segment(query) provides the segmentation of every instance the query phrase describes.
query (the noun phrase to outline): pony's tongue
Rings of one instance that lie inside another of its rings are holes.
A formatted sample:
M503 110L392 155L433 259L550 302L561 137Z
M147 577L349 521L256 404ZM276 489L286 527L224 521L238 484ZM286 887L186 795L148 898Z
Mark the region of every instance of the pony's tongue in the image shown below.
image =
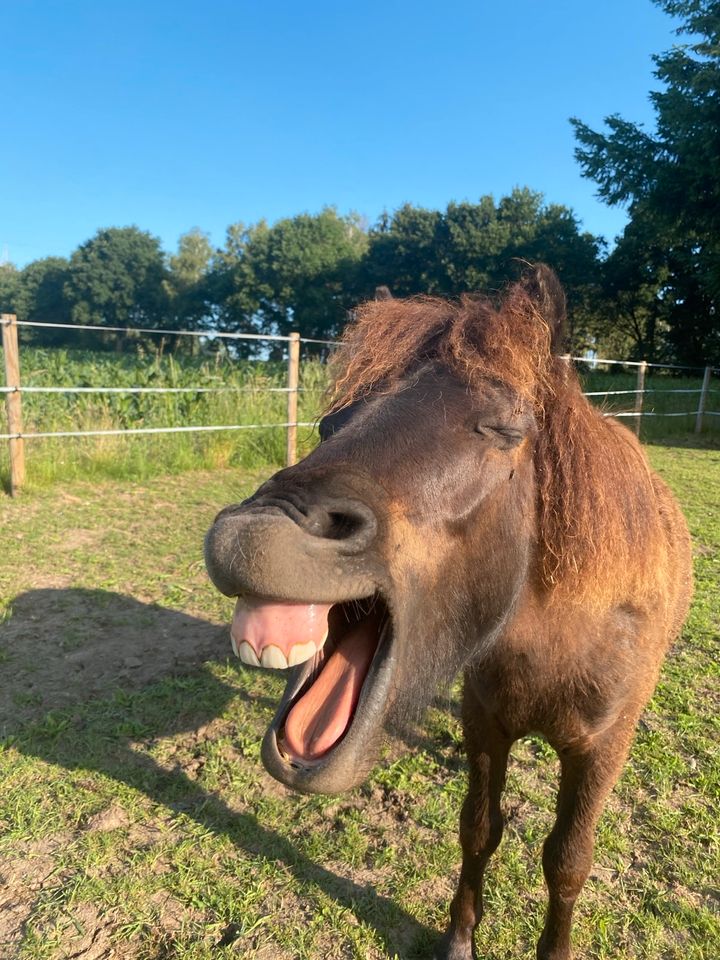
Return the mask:
M286 668L306 661L322 648L328 633L328 614L331 604L301 604L263 601L238 598L231 627L231 640L234 652L247 664L272 668Z
M338 742L349 727L379 639L380 615L375 611L350 624L342 620L339 606L334 613L337 631L341 634L332 653L323 663L319 674L304 695L294 704L285 721L284 745L288 752L299 758L310 760L319 758ZM281 603L241 598L237 601L231 628L231 640L234 652L247 664L272 668L287 668L311 659L323 646L328 634L328 615L333 605Z
M339 741L349 727L366 676L377 646L378 636L375 617L355 625L346 633L310 688L291 709L285 721L284 746L289 753L300 758L310 760L318 759Z

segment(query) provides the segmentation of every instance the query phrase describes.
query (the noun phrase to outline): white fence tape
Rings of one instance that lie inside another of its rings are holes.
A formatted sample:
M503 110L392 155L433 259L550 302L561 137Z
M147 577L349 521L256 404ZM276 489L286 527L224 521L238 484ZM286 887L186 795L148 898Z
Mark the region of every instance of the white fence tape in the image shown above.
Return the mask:
M313 427L315 422L298 422L292 423L285 422L281 423L232 425L208 425L169 427L113 429L80 431L34 432L30 433L0 434L0 440L87 436L109 436L170 433L193 432L226 431L275 428L284 428L295 426Z
M14 320L17 326L58 329L66 329L76 331L113 332L129 335L137 334L169 336L185 336L210 339L255 340L290 342L292 338L286 335L226 332L213 330L195 331L165 329L53 323L45 323L34 321ZM582 357L565 355L570 359L592 367L604 365L641 366L669 369L700 370L705 368L699 367L641 361L620 360L596 357ZM323 339L301 337L299 342L333 346L340 341ZM7 324L11 321L2 319L0 323Z
M638 367L644 365L648 368L674 369L681 370L703 370L705 367L670 364L642 361L619 360L595 357L590 358L586 357L570 356L567 358L593 368L599 365L617 365L634 367Z
M602 416L619 418L630 417L667 417L690 416L697 416L698 410L683 412L649 412L643 411L621 412L605 411ZM704 414L709 412L704 410Z
M586 392L583 395L587 397L600 396L627 395L632 395L652 393L702 393L702 389L669 389L647 388L640 390L626 390L612 391L608 390L604 391Z
M190 331L146 328L50 323L16 320L16 325L30 327L64 329L76 331L115 332L131 335L137 333L171 336L181 336L228 339L239 340L237 339L279 341L289 342L292 337L280 335L243 333L212 331ZM326 342L324 341L306 341L310 342ZM1 323L9 323L4 319Z
M0 393L23 393L46 394L78 393L87 394L160 394L167 393L171 394L186 393L248 393L269 392L273 393L304 392L316 392L323 391L323 387L311 388L298 388L297 392L287 387L220 387L214 388L192 387L175 388L137 387L75 387L71 386L59 387L25 386L19 387L0 387Z

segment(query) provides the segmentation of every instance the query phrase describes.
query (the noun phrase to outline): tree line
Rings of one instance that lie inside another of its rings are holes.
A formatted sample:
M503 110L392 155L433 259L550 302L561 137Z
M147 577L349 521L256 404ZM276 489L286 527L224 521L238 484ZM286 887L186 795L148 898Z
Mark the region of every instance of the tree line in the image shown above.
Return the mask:
M103 229L76 249L69 259L50 257L35 261L20 271L4 266L1 300L23 319L42 322L281 334L298 329L305 338L332 339L339 334L353 305L371 296L378 285L388 285L397 297L421 293L444 295L499 288L517 272L519 261L543 259L554 264L565 280L572 303L584 310L599 261L599 240L580 230L576 219L568 208L544 204L541 195L521 188L496 203L489 195L476 203L450 203L444 212L406 205L367 228L358 217L327 208L316 214L302 214L273 223L231 224L222 247L214 250L206 234L196 228L180 237L176 252L166 255L158 238L135 226ZM35 338L41 343L77 343L77 335L65 329L35 330Z
M597 183L600 197L608 203L626 205L630 221L610 252L604 240L584 231L568 206L546 203L542 195L525 186L498 200L487 194L475 202L450 203L443 211L407 204L368 225L357 215L342 215L333 207L276 221L229 225L223 246L216 248L199 228L182 235L175 253L165 253L158 238L136 226L103 228L66 258L47 256L19 270L10 264L0 265L0 307L26 320L99 326L284 334L297 329L305 338L332 339L339 334L352 307L384 284L397 296L424 294L455 296L464 292L500 290L529 261L546 261L556 269L567 290L571 317L570 348L577 352L589 347L611 355L694 364L720 363L720 114L720 2L716 0L655 0L668 14L683 18L678 33L691 39L654 58L661 91L650 94L657 121L653 135L616 115L606 118L607 133L597 133L575 118L576 155L584 175ZM66 330L33 328L36 343L90 346L88 338ZM107 335L105 345L117 344L117 337Z

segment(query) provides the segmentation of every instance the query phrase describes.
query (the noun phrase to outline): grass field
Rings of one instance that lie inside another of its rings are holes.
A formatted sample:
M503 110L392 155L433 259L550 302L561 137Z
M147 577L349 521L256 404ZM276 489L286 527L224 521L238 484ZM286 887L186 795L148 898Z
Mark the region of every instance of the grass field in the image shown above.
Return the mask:
M221 469L133 482L76 483L37 491L17 501L0 498L3 538L0 574L0 958L24 960L127 960L207 960L219 958L422 958L445 923L459 863L457 816L466 784L455 694L440 698L421 729L388 744L385 758L366 785L345 797L300 797L270 780L259 763L259 742L283 681L228 660L227 626L232 604L209 587L201 559L202 536L218 507L249 492L261 474ZM666 663L659 688L644 716L629 764L601 820L595 867L578 907L575 937L578 956L603 960L715 960L720 954L717 881L720 869L717 639L720 625L720 451L654 445L650 459L682 499L694 538L697 594L686 630ZM545 902L540 861L541 843L551 824L558 763L542 740L527 737L513 752L504 804L508 828L487 875L487 917L477 943L486 960L533 957Z
M286 387L286 366L283 362L231 361L225 354L209 359L149 353L147 347L135 346L135 353L120 354L61 349L21 348L22 383L28 386L133 387L185 387L222 388L224 392L168 394L23 394L24 432L39 432L179 426L283 423L287 419L285 394L267 390ZM143 479L200 468L240 467L247 470L282 466L285 454L285 429L272 427L267 429L126 437L31 439L25 443L29 485L34 488L83 479ZM650 415L642 421L642 437L647 440L685 435L694 428L695 415L662 417L656 415L697 410L698 393L669 391L699 391L700 377L679 377L667 371L656 371L647 377L644 408ZM592 400L612 412L633 411L636 397L616 392L636 389L635 368L599 367L581 372L585 390L609 392ZM322 409L327 370L318 360L302 362L298 419L313 424ZM713 378L706 409L720 411L720 380ZM0 483L8 484L8 446L0 441ZM720 416L705 417L705 436L720 437ZM314 429L301 427L298 435L301 451L316 442Z
M231 361L223 354L211 360L182 355L147 354L141 347L136 354L122 354L56 349L23 348L21 354L23 385L43 387L71 386L81 387L200 388L216 391L167 394L23 394L23 420L25 433L184 426L270 424L287 422L287 395L276 390L287 386L287 365L281 362ZM283 428L136 436L40 439L26 441L28 483L34 488L77 479L141 479L200 468L239 467L250 470L284 463L286 436ZM301 368L298 420L313 423L321 406L326 384L326 368L317 361L304 361ZM313 428L299 428L298 437L300 452L315 443ZM0 478L7 485L8 459L5 441L0 444Z

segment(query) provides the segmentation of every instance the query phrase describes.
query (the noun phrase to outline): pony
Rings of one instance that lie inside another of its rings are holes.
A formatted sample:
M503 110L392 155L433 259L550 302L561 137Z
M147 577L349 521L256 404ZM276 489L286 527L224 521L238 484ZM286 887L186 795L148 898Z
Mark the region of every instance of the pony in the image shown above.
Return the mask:
M503 833L501 798L511 744L531 732L542 734L559 754L561 770L556 821L543 846L542 862L549 895L546 919L537 950L538 960L569 960L572 909L591 868L595 827L608 794L623 768L640 714L653 691L665 652L685 620L692 589L689 534L678 506L630 431L588 403L570 361L562 355L566 310L563 289L551 269L539 264L497 297L378 299L359 306L332 362L331 400L319 427L321 442L302 462L276 473L247 500L221 510L206 537L205 552L209 576L222 592L237 599L231 631L233 649L247 664L290 671L286 690L263 741L262 760L273 777L300 791L337 793L360 783L377 758L384 730L417 718L436 690L463 672L462 718L470 784L460 817L462 864L448 928L435 949L436 960L468 960L475 955L472 935L483 914L483 872Z

